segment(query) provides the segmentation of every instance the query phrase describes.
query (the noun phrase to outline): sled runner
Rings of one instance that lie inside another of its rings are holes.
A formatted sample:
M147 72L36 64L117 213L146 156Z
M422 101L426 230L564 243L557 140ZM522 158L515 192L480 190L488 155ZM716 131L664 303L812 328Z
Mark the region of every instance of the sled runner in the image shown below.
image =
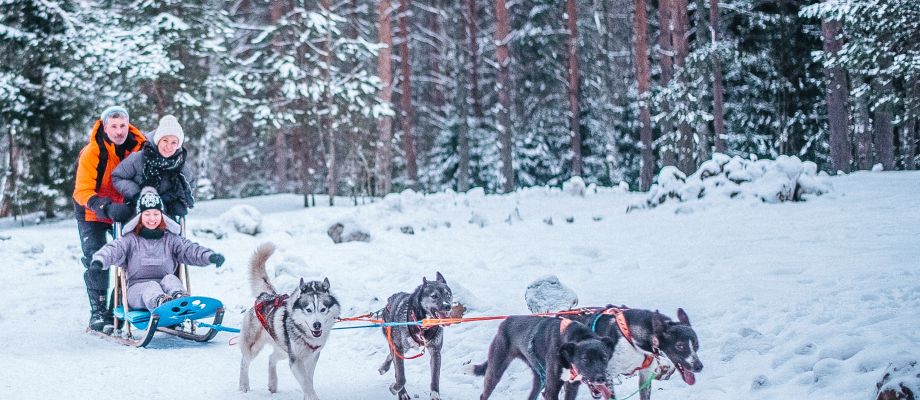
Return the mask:
M113 329L108 332L91 332L99 336L128 346L145 347L150 343L156 332L161 332L197 342L206 342L215 337L223 317L224 309L221 301L213 298L192 295L187 265L179 264L175 273L183 283L189 296L170 300L151 311L143 310L133 310L128 307L126 274L122 266L115 269L115 286L112 294L113 304L117 305L113 311ZM185 237L186 232L185 219L180 218L182 236ZM212 319L202 325L210 328L200 328L198 320ZM120 226L116 226L116 232L120 232Z

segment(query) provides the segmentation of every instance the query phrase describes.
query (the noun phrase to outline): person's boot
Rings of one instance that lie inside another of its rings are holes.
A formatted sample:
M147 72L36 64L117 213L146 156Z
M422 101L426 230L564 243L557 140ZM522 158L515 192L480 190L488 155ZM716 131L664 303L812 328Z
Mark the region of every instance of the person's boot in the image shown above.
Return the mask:
M102 332L106 323L105 315L108 309L106 302L106 294L104 290L93 290L89 289L87 290L90 306L90 316L88 328L92 330Z

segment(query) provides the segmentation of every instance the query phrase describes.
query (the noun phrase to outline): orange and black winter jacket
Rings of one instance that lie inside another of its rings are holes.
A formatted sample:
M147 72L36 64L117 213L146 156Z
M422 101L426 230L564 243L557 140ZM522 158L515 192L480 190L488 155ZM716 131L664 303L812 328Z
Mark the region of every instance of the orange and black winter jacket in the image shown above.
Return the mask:
M121 194L116 191L112 182L111 173L120 162L130 154L140 150L147 138L135 127L129 124L129 134L124 144L120 146L124 154L119 154L114 144L106 139L101 119L96 121L90 133L89 143L81 150L77 165L75 188L73 194L76 218L81 220L111 223L110 219L97 215L88 205L92 197L109 198L114 202L119 203L123 201Z

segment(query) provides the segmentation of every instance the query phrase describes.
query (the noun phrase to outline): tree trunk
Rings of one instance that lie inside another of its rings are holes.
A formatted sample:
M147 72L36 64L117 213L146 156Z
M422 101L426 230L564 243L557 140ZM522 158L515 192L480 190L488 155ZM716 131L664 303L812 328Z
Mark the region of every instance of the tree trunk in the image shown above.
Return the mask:
M872 137L871 120L868 103L867 94L855 98L855 102L856 114L854 124L854 130L856 141L856 164L859 170L869 170L872 166ZM862 76L854 76L854 82L863 82Z
M660 0L658 10L659 26L660 30L658 39L659 49L659 60L661 72L660 79L660 86L666 88L669 84L673 76L673 68L672 23L671 16L672 9L671 0ZM662 113L666 115L661 120L660 126L662 139L661 155L663 166L676 165L676 156L675 152L676 142L673 138L673 124L670 117L667 116L671 110L669 102L665 100L662 105Z
M893 117L890 102L885 101L885 103L876 107L873 118L874 141L876 152L876 158L875 162L880 162L883 166L885 170L895 170L894 145L894 130L892 122ZM892 95L893 90L890 82L879 82L877 78L873 84L874 91L885 97Z
M912 170L916 169L916 161L915 163L917 141L916 143L917 120L909 117L902 128L901 152L904 159L904 170Z
M471 132L479 132L484 117L479 90L479 74L480 68L479 63L478 32L478 16L476 0L466 0L467 15L466 17L468 53L470 64L467 69L469 74L467 84L468 92L470 96L468 103L472 106L473 112L472 125L467 121L467 129L460 133L459 142L458 191L464 192L469 189L469 182L470 144Z
M646 0L635 0L635 15L634 22L636 70L640 102L640 135L642 162L640 176L640 189L645 192L650 188L653 176L654 166L654 159L652 153L652 138L650 112L647 104L649 93L649 69L648 52Z
M514 180L512 160L512 129L510 111L511 103L510 99L509 56L508 44L510 31L505 0L496 0L495 4L496 16L496 30L498 77L498 95L501 108L498 115L500 142L501 146L500 153L502 164L503 183L502 188L505 194L514 190Z
M850 171L851 153L847 130L848 117L847 102L849 94L846 71L841 67L825 68L827 84L827 100L829 131L829 140L832 168L836 171L842 171L846 173ZM843 44L839 38L840 32L840 25L838 21L824 20L821 25L824 51L830 54L838 53Z
M568 33L567 42L568 74L568 78L567 93L569 101L569 108L570 118L569 131L573 156L572 165L572 172L573 176L581 176L583 173L582 168L582 141L580 127L579 83L580 79L579 67L577 55L578 38L577 25L577 9L575 0L567 0L566 4L567 24Z
M19 158L19 152L15 140L15 136L10 126L7 125L9 145L9 164L7 173L3 180L4 184L2 188L3 192L2 203L0 203L0 217L8 217L16 214L15 204L17 196L16 193L19 176L18 170Z
M273 176L275 192L284 192L290 170L289 157L290 150L287 135L288 132L287 125L283 125L275 130L273 139L274 165L274 172ZM276 1L271 3L269 7L270 23L272 26L276 25L283 15L285 2L280 1ZM272 39L271 45L272 51L276 54L282 54L283 41L280 35L276 35ZM277 90L273 90L272 97L277 97Z
M401 119L403 131L402 143L406 161L407 181L407 186L412 189L418 191L417 161L413 128L414 112L412 108L412 96L411 73L409 58L409 0L400 0L400 14L399 21L401 42L400 46L401 72L402 81L401 86Z
M695 136L698 141L694 158L700 162L707 160L711 157L715 141L709 127L708 121L698 119L696 123L696 132ZM696 10L694 14L696 20L695 33L695 47L698 48L705 46L705 37L710 34L707 23L707 17L704 11L706 8L706 0L695 0ZM703 92L697 95L697 110L709 110L711 105ZM694 162L694 169L698 165ZM703 79L701 74L700 79Z
M686 59L689 53L689 49L687 41L688 23L688 0L672 0L672 17L674 29L672 36L672 40L674 47L675 56L674 63L677 70L681 71L685 66ZM680 134L678 149L678 168L687 175L691 174L695 169L696 164L694 159L693 134L690 125L685 121L679 121L678 126ZM682 74L686 83L686 75Z
M331 31L327 31L326 36L322 43L321 48L324 66L322 69L322 78L324 81L324 88L321 107L325 107L327 112L323 113L320 119L320 123L321 135L324 136L326 173L325 182L326 192L329 197L329 205L333 206L335 197L337 193L337 162L336 145L337 139L333 124L335 116L330 112L334 109L331 91L332 80L331 79L331 72L333 59L332 54L332 38ZM328 17L331 12L331 0L322 0L323 13Z
M381 83L380 98L382 102L387 104L391 102L393 89L392 60L392 55L391 8L390 0L380 0L378 4L378 40L383 47L379 50L377 70ZM376 122L377 135L378 137L375 160L376 178L376 194L383 197L391 191L392 133L392 118L388 116L380 116Z
M712 88L713 102L713 118L715 151L724 154L727 150L724 135L724 98L723 79L720 60L717 52L719 37L720 25L718 4L718 0L710 0L710 25L713 50L712 58L713 78Z

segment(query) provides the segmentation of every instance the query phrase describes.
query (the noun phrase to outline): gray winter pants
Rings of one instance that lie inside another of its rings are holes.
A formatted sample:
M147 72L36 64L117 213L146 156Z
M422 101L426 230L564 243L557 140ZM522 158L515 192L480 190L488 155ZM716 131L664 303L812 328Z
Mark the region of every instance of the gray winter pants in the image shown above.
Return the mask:
M128 306L133 309L143 309L152 310L156 308L156 298L163 294L171 295L178 291L184 291L184 287L178 277L172 274L168 274L159 281L148 281L136 283L129 286L127 292Z

